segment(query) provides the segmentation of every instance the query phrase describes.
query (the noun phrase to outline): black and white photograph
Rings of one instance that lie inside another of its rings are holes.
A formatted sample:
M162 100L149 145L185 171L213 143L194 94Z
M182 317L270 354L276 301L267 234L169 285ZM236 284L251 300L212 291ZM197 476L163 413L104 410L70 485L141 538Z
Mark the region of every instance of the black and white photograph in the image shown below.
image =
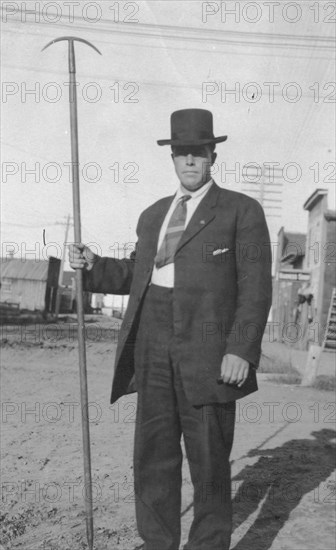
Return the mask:
M1 0L1 267L0 292L1 390L1 481L0 550L336 550L336 159L335 2L323 0L272 1L133 0Z

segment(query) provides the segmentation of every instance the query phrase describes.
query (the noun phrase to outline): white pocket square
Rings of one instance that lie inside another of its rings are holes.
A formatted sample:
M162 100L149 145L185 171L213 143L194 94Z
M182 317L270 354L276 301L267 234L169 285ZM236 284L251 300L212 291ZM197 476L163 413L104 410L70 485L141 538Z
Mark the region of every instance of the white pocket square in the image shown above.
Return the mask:
M225 253L226 252L230 249L229 248L226 248L222 249L218 249L214 251L213 250L213 254L214 256Z

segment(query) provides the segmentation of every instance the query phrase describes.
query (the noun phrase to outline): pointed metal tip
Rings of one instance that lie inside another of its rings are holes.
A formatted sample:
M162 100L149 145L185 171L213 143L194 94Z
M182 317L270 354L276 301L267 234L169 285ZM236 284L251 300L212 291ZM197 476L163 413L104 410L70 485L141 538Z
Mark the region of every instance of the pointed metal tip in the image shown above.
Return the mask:
M43 51L53 44L54 42L55 44L55 40L53 40L51 41L42 48L41 51Z

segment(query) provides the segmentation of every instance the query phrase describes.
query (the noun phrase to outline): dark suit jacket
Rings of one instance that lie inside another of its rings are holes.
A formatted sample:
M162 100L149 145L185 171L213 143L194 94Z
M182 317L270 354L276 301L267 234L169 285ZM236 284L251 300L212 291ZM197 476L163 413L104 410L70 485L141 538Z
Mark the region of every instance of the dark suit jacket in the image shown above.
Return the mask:
M180 241L175 258L175 282L173 295L174 329L181 359L180 368L187 398L195 405L232 401L257 390L255 369L258 365L261 352L261 342L271 303L271 256L268 231L263 210L257 201L243 194L220 188L214 183L194 213ZM84 282L86 288L93 292L119 294L130 294L129 303L121 329L117 349L111 399L112 404L123 394L134 391L134 347L142 301L150 281L160 228L173 198L172 196L160 200L148 208L140 216L137 228L138 239L136 252L131 259L120 260L104 257L99 259L91 271L86 274ZM218 385L216 380L220 375L220 367L224 353L231 353L246 359L250 364L250 373L248 379L240 389L227 385ZM213 255L214 250L229 248L227 252Z

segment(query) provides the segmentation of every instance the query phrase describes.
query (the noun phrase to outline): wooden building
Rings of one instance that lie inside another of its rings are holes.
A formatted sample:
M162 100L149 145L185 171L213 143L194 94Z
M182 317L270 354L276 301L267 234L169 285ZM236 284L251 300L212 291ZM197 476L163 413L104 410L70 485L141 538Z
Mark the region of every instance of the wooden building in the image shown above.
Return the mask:
M61 294L60 301L60 313L70 313L74 311L75 291L75 271L64 271L62 278L62 286L58 289Z
M42 311L46 313L50 313L54 312L56 299L60 261L56 258L50 257L49 260L40 260L8 258L1 261L1 277L0 302L6 304L16 306L19 310L36 311Z
M308 349L311 342L319 345L323 343L333 290L336 286L336 246L335 242L336 222L336 211L328 209L328 191L324 189L316 189L312 195L307 199L303 206L308 213L308 222L307 235L286 232L282 226L278 234L278 245L275 260L275 273L273 291L273 313L272 318L276 339L291 345L299 349Z
M336 211L328 209L328 191L325 189L316 189L314 193L308 198L304 205L304 209L309 212L307 239L305 262L305 267L310 273L310 287L313 298L312 300L314 329L317 333L318 344L322 344L324 336L333 290L336 286Z
M59 291L61 295L60 300L60 314L71 313L76 313L76 284L75 271L64 271L62 278L62 284L58 291ZM92 293L88 291L83 291L83 307L85 313L92 313L93 309L91 305L92 297Z
M278 233L278 240L274 259L275 265L275 274L273 284L272 320L274 324L274 329L273 333L278 341L289 343L293 343L297 338L297 330L295 326L295 320L297 317L297 309L299 305L299 291L302 286L304 281L311 278L303 271L303 264L305 255L306 243L306 235L301 233L291 232L285 231L284 227L281 227Z

